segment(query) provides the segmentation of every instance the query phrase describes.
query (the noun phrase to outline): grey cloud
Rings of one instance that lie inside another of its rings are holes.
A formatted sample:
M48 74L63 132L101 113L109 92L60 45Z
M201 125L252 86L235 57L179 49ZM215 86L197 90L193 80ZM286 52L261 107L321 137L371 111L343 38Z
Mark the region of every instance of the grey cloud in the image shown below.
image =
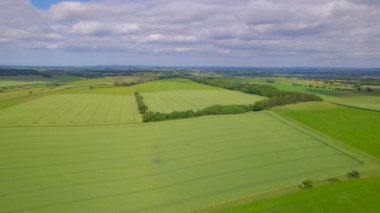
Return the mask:
M72 1L55 4L47 11L39 10L32 6L28 0L2 0L0 4L0 8L6 8L0 15L0 45L10 44L25 48L50 49L61 49L73 51L118 51L159 54L175 53L190 54L230 55L240 57L247 57L261 55L285 54L302 56L306 54L317 57L321 57L332 52L334 56L371 57L380 55L380 25L378 21L380 10L378 1L365 0L291 0L287 1L277 0L238 0L234 1L220 0L153 0L133 1L111 0L96 0L83 3Z

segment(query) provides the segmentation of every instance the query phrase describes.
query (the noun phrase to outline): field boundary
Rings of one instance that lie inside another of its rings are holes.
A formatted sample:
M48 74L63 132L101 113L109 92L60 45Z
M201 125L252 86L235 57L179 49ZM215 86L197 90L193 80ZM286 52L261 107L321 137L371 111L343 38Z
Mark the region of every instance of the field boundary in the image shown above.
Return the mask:
M380 160L360 150L358 150L339 140L331 137L308 126L304 124L286 116L282 116L278 114L273 111L266 111L267 113L272 115L274 117L287 123L295 128L297 128L301 130L306 130L305 134L307 134L314 138L318 140L322 140L325 143L333 148L338 150L358 160L361 158L365 158L364 160L368 165L372 165L367 163L376 162L376 167L377 167L376 171L380 169Z
M204 213L219 212L225 210L232 209L232 208L258 202L263 200L279 198L283 196L290 195L304 191L306 189L301 189L298 187L293 186L291 187L286 187L276 190L269 191L265 193L253 195L249 195L235 200L231 200L231 201L218 204L214 204L206 207L193 210L191 213ZM373 178L380 178L380 173L375 174L377 175L365 176L359 179L350 179L344 176L333 177L339 179L338 183L347 182L361 180L365 180ZM323 180L318 182L317 181L318 185L314 188L309 190L317 189L323 186L336 184L327 180Z

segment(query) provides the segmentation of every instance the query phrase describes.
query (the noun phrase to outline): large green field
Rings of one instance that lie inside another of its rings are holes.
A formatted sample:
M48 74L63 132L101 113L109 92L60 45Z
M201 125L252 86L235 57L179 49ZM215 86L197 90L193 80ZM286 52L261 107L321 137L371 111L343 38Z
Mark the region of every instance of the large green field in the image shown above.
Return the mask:
M349 145L372 155L380 159L380 133L379 129L380 125L380 113L378 112L365 111L321 102L319 103L303 103L279 107L274 110L277 113L285 117L296 121L307 126Z
M376 164L362 156L342 147L306 130L291 124L269 112L259 112L237 115L212 116L190 119L152 123L145 123L103 126L59 127L0 127L0 212L164 212L182 212L257 194L268 192L284 187L296 186L306 179L318 180L343 175L352 170L363 172L375 168Z
M149 111L158 112L169 113L173 111L197 110L205 108L209 106L218 104L219 105L241 104L243 105L254 104L255 102L263 99L264 98L256 95L251 95L239 92L227 90L215 90L195 91L185 90L183 91L179 90L177 91L154 92L148 93L143 93L144 100L148 107Z
M372 178L374 179L358 180L345 182L328 185L319 188L307 190L300 192L276 198L261 201L241 206L224 211L222 212L239 213L257 213L261 212L263 213L286 212L312 212L316 213L333 212L360 213L377 212L379 211L378 202L380 198L379 192L380 190L380 178Z
M112 95L90 94L68 94L64 95L51 95L29 101L0 111L0 125L5 126L53 125L76 125L83 124L88 125L99 124L122 123L136 122L141 120L140 115L138 114L134 96L126 95Z

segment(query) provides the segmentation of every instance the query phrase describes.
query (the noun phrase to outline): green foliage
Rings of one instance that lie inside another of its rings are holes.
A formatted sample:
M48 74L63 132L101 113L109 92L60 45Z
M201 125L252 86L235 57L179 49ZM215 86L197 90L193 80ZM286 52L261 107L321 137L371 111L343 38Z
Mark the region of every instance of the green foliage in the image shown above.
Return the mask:
M181 111L174 111L170 113L151 112L147 112L143 114L143 121L146 122L159 121L177 119L196 117L208 115L212 115L233 114L239 114L247 112L252 111L252 106L248 105L214 105L204 109L198 110L194 112L193 110Z
M357 171L355 170L350 172L346 175L350 178L360 178L360 173Z
M117 79L117 81L116 79L113 83L113 86L118 87L126 87L135 85L143 83L143 81L137 81L129 82Z
M313 188L314 186L314 182L311 180L306 180L302 182L302 188Z
M144 114L148 109L148 108L145 104L143 100L144 99L143 96L140 95L139 92L135 92L135 96L138 107L139 112L142 114Z

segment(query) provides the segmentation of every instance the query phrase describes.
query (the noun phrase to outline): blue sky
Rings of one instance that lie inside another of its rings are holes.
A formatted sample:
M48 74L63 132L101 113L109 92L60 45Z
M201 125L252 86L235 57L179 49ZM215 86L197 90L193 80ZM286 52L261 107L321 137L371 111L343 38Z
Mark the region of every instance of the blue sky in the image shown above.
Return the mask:
M47 10L45 9L47 9L52 5L63 1L61 0L31 0L31 3L35 6L41 9ZM79 0L79 2L85 2L85 0Z
M269 0L97 0L80 1L33 0L1 0L0 27L0 64L15 65L163 65L202 66L332 66L355 67L380 67L380 2L372 0L293 0L289 1Z

